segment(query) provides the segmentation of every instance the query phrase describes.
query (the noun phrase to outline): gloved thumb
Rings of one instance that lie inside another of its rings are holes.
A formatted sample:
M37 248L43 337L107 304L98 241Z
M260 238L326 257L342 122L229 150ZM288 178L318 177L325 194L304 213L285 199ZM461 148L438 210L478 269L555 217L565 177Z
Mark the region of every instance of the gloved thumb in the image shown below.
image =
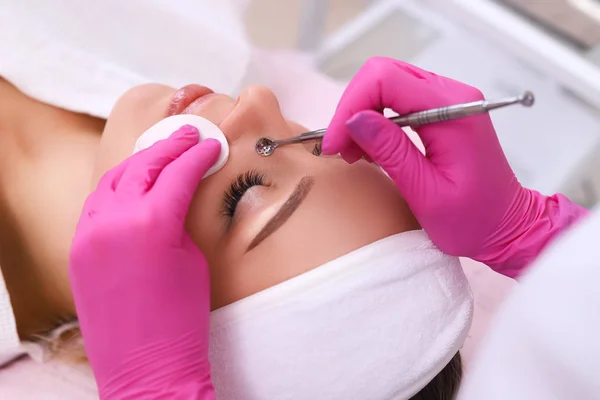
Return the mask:
M346 124L352 139L367 155L385 171L396 184L402 194L410 203L412 198L419 196L426 184L426 179L430 179L434 170L432 165L400 127L381 114L375 111L367 110L355 114Z
M214 139L209 138L204 140L192 147L164 168L157 180L154 186L156 194L160 197L160 203L173 212L180 221L184 221L189 209L198 186L208 170L214 165L219 156L221 148L221 143Z

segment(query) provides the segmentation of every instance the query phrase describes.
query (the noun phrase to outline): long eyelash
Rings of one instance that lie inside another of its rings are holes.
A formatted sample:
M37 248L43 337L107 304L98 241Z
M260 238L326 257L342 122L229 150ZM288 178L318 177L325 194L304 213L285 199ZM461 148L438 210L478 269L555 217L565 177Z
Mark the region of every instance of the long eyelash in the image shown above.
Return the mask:
M228 189L224 194L223 203L223 213L226 217L233 218L238 204L241 199L249 189L255 186L264 186L266 180L265 175L253 170L241 174L233 181Z

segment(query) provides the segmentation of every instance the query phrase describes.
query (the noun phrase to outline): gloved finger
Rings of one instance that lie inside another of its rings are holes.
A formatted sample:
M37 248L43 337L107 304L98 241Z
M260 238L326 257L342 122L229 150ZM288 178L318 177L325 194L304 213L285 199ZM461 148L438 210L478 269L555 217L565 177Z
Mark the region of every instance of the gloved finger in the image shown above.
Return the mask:
M363 111L352 117L347 123L347 127L354 142L360 146L367 155L385 171L396 184L401 193L411 205L415 204L412 200L423 198L422 192L426 186L424 181L434 178L436 171L434 167L430 162L419 150L405 133L392 122L382 115L374 111Z
M169 138L159 141L148 148L131 156L128 165L121 178L117 183L116 192L121 195L128 196L137 196L145 194L154 184L163 169L189 149L198 143L200 137L197 128L191 125L184 125L172 134Z
M408 113L407 107L400 107L403 105L398 103L397 98L405 97L409 105L416 102L412 96L416 95L424 84L423 74L414 71L408 65L392 59L383 57L374 57L367 61L353 78L345 90L341 98L323 141L323 154L333 154L344 151L347 147L352 147L345 124L354 114L364 110L376 110L380 111L386 108L391 108L400 114Z
M324 138L322 148L324 154L334 154L352 146L345 122L355 114L363 110L382 110L386 108L391 108L400 115L404 115L414 112L470 101L480 100L482 96L480 92L473 88L447 78L441 77L408 64L388 58L378 57L369 60L359 71L345 90ZM427 148L429 138L421 138ZM416 129L417 133L421 136L422 130Z
M351 143L340 151L340 155L347 163L351 164L363 158L370 163L373 162L372 158L367 154L364 151L359 145L352 141L349 142Z
M131 157L124 160L116 166L107 171L100 179L95 189L94 188L95 192L109 192L111 193L115 191L118 183L123 175L125 171L128 167Z
M359 160L364 156L364 152L359 146L355 145L354 146L350 146L342 151L341 150L340 155L347 163L352 164Z
M185 221L187 213L197 188L200 182L206 173L214 164L217 160L221 150L221 146L220 142L214 139L206 139L189 149L178 158L167 166L164 169L157 179L152 191L153 196L157 196L161 205L165 209L176 213L176 217L181 221Z

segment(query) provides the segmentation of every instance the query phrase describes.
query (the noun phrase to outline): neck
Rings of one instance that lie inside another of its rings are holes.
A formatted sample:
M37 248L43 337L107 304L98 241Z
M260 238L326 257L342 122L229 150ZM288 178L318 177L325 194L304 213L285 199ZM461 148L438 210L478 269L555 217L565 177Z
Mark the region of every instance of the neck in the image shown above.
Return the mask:
M93 163L93 154L103 128L104 121L85 115L75 113L43 103L25 95L4 79L0 78L0 265L16 317L19 334L23 337L42 332L55 325L58 320L74 313L68 289L57 277L56 269L48 268L59 264L66 272L66 262L55 260L56 251L50 253L46 251L47 243L40 242L42 228L46 229L48 212L35 213L35 197L49 195L52 201L58 201L53 195L58 190L44 190L46 184L68 185L78 177L68 172L68 165L79 171L83 168L87 168L88 162L82 163L77 160L83 159ZM74 193L63 202L56 205L55 213L64 213L66 208L74 206L68 200L77 195ZM64 160L65 166L56 164L57 160ZM56 230L60 231L68 228L57 226ZM53 245L57 241L46 237Z
M75 133L79 136L87 133L96 134L103 130L104 121L84 114L80 114L65 110L36 100L26 95L10 83L0 77L0 144L3 139L18 137L20 142L35 135L36 142L40 140L39 136L46 132L60 130L63 134L70 132Z
M6 80L0 78L0 132L2 132L1 139L6 140L10 137L21 137L23 132L29 132L38 130L44 126L44 122L48 116L48 111L45 104L37 101L25 95Z

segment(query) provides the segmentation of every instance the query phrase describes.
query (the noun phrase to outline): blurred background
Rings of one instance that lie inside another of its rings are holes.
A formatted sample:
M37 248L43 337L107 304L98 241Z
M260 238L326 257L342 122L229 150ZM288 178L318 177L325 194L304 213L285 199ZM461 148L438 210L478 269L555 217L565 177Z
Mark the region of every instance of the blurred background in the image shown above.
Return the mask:
M523 184L546 193L562 192L584 206L592 207L600 198L600 0L271 0L249 0L245 16L248 33L255 44L263 48L297 50L309 53L318 70L337 80L348 81L368 57L377 55L393 57L476 86L490 99L515 95L525 90L533 90L537 104L532 109L512 108L495 112L492 117L509 161Z

